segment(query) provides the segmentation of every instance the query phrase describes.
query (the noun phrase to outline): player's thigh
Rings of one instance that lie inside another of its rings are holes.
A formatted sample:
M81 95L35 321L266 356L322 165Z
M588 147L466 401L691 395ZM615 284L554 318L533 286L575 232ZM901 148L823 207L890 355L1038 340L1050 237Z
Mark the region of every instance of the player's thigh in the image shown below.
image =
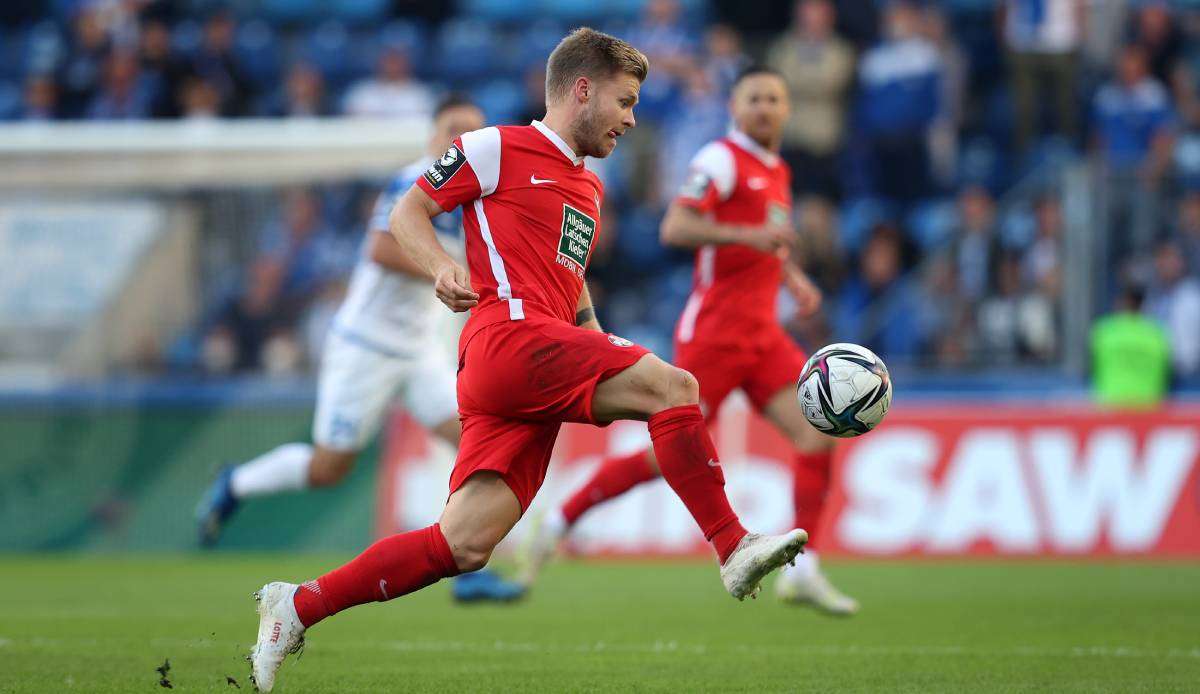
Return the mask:
M810 425L804 415L796 395L796 386L808 356L781 330L761 354L745 387L748 396L754 406L801 451L817 451L832 447L833 439L822 434Z
M472 337L464 349L458 384L460 410L464 416L480 414L536 421L599 423L593 411L597 386L633 366L649 353L646 349L618 337L583 329L558 321L528 319L518 323L489 326Z
M357 452L366 447L378 432L391 403L412 369L412 360L384 354L335 334L327 340L318 378L317 401L313 430L313 440L317 445L334 451Z
M528 421L490 415L474 414L463 418L462 437L449 484L449 492L453 495L475 475L481 472L493 473L499 476L512 492L522 510L529 508L545 479L556 439L561 425L556 421Z
M592 395L591 408L595 422L604 423L625 419L645 420L655 413L671 407L698 401L698 385L691 374L668 363L651 353L647 353L632 365L599 382Z
M462 433L458 418L456 375L456 366L449 358L449 354L432 350L418 361L404 385L402 402L406 410L427 429L456 446Z

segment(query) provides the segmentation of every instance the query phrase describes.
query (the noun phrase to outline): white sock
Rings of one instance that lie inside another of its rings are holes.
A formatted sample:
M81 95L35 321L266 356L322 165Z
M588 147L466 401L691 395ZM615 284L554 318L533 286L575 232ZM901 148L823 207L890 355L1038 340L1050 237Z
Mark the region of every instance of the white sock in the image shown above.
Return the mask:
M235 468L231 477L231 490L234 497L240 499L304 489L308 487L308 472L314 448L309 444L289 443L278 447Z
M561 538L569 529L562 511L561 506L557 506L548 511L544 517L543 521L546 534Z
M797 555L795 559L795 566L785 565L782 569L782 574L790 580L804 582L809 580L819 573L819 561L816 551L809 550L804 553Z

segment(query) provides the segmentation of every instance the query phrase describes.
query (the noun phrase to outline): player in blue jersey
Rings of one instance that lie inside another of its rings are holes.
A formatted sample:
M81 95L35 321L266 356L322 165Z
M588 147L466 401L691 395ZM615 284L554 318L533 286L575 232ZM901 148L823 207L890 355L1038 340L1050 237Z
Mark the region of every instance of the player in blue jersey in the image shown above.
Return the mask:
M378 433L391 406L398 401L416 419L442 439L457 447L461 433L456 396L456 366L453 356L461 323L457 316L444 310L426 281L389 234L388 217L395 202L460 134L481 128L485 121L479 108L464 98L449 96L434 112L433 131L424 157L401 170L380 197L371 216L361 258L352 275L345 299L334 318L321 361L312 443L286 443L248 462L223 468L202 501L197 512L201 545L215 545L226 522L243 502L256 497L338 484L349 472L358 456ZM459 600L517 600L524 589L486 571L463 575L455 582L454 595ZM440 215L433 221L443 246L462 254L461 213Z

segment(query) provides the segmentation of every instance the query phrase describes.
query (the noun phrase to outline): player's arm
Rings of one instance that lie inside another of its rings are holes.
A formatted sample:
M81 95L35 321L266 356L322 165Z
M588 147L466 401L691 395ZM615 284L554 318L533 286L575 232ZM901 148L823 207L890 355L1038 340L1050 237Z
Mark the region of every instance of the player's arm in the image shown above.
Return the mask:
M425 271L402 252L398 243L388 229L379 229L371 233L368 243L368 253L371 260L390 271L428 280Z
M718 223L700 209L679 200L671 204L660 226L660 239L663 245L692 249L710 245L743 244L765 252L773 252L792 243L795 235L791 228L768 224L759 226L738 226Z
M796 302L798 314L803 317L808 317L816 313L820 308L823 298L822 292L811 279L792 259L788 258L783 261L783 281L786 289Z
M455 312L466 311L477 304L479 295L471 289L468 272L447 253L438 240L431 219L444 211L442 207L418 186L413 185L394 207L389 218L390 231L402 254L407 257L419 271L421 276L433 281L436 294L440 300Z
M579 300L577 304L576 325L585 329L603 332L595 313L594 306L587 284L585 283L580 294Z

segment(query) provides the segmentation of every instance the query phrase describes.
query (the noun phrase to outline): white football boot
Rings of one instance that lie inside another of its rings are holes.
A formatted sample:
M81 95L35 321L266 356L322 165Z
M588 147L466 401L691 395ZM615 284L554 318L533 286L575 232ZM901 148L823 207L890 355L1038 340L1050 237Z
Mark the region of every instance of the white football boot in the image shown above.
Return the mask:
M530 531L520 549L518 582L529 588L535 582L543 566L554 557L568 530L568 526L559 507L536 515L531 520Z
M859 606L857 601L841 592L830 583L824 574L820 572L816 557L810 554L799 559L796 566L784 568L775 585L776 595L781 601L792 604L808 606L830 615L839 616L849 616L857 613Z
M721 567L720 574L725 587L733 597L742 600L748 595L753 598L758 594L761 580L772 571L786 564L792 563L803 548L808 539L807 532L801 529L794 529L782 535L762 535L751 533L746 535Z
M259 692L271 692L277 673L287 655L301 652L303 648L305 628L301 623L294 608L293 597L298 585L273 581L254 593L260 619L257 642L247 658L252 666L251 680Z

